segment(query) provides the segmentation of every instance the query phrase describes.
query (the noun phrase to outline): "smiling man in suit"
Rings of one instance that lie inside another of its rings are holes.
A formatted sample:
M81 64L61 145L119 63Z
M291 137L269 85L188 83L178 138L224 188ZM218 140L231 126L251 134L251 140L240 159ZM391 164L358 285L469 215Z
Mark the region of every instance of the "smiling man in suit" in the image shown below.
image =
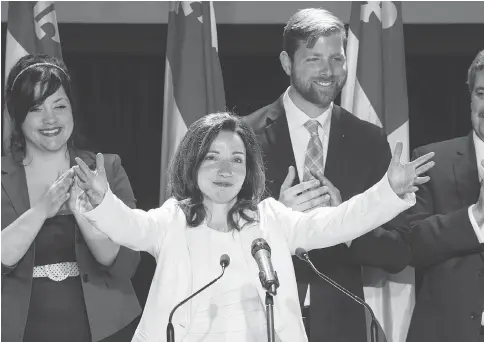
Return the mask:
M417 204L408 212L411 225L410 243L413 255L411 263L416 269L416 304L407 338L407 342L454 342L458 341L473 342L484 342L484 165L484 49L475 58L468 71L468 82L471 99L471 113L472 131L466 136L421 147L414 151L415 158L429 150L434 151L436 166L428 173L432 180L421 187L417 194Z
M371 187L385 174L392 156L385 134L377 126L361 120L334 104L334 100L342 90L347 76L345 48L346 44L346 33L343 23L331 13L323 9L303 9L292 15L285 28L283 38L283 50L280 55L281 66L290 78L290 86L275 102L245 117L257 135L265 153L267 187L269 194L295 210L306 211L318 206L336 205ZM363 298L362 265L382 268L389 272L398 272L406 266L410 259L410 249L400 232L408 227L401 217L355 240L322 250L311 251L309 255L318 269L357 295ZM294 258L300 300L310 341L355 342L366 342L366 324L364 308L360 306L328 284L316 277L306 265ZM302 184L315 176L320 180L320 186L301 193Z

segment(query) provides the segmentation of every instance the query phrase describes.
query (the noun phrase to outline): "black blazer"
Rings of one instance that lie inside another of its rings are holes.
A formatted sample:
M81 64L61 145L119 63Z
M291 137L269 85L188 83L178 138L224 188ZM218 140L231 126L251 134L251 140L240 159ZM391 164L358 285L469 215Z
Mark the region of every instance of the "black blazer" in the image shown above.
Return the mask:
M391 152L385 136L377 126L359 119L340 107L334 105L331 121L330 135L325 170L325 175L340 191L343 201L365 191L380 180L386 172L391 158ZM400 231L406 228L406 221L398 222L405 218L401 215L393 221L395 226L376 229L353 241L349 249L345 243L329 248L311 251L310 256L318 269L360 297L364 297L361 270L362 265L378 267L393 273L401 271L410 261L410 250ZM367 342L365 309L313 274L305 264L293 257L301 305L303 305L308 282L311 284L310 341L352 342ZM289 165L296 165L290 138L287 120L281 96L277 101L255 112L244 118L254 130L262 146L265 156L268 194L278 199L280 188L287 174ZM295 184L300 181L297 175Z
M74 233L76 241L75 247L76 257L80 268L81 282L93 341L99 341L117 332L134 320L142 311L131 283L130 279L136 271L140 258L139 252L134 251L122 246L113 264L108 267L99 264L92 255L77 225ZM29 308L33 274L35 240L15 268L5 267L2 263L1 306L2 313L1 324L1 341L22 342ZM2 160L2 177L1 208L2 230L14 221L30 208L29 198L24 168L13 160L11 156L4 156ZM104 154L105 165L108 181L113 192L130 207L135 207L135 199L129 181L118 156L110 154ZM95 168L95 157L93 153L81 151L78 155L90 168ZM71 156L71 166L75 165L74 156Z
M419 148L414 151L414 158L434 150L436 154L434 158L436 164L428 173L431 178L430 182L422 186L417 193L417 204L407 211L411 225L411 232L409 238L413 255L411 263L416 269L416 304L407 337L407 342L478 342L481 318L484 307L484 245L480 245L470 222L468 214L468 207L477 202L479 191L478 175L476 157L472 134L467 136L433 144Z

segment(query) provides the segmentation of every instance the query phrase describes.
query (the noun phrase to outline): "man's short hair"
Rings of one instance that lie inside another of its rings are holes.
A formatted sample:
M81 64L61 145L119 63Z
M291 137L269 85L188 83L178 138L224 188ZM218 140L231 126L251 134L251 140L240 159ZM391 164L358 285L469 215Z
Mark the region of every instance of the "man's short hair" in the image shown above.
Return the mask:
M467 83L469 87L469 91L472 92L474 88L476 73L479 71L484 70L484 50L481 50L476 56L468 70L468 74Z
M319 37L324 36L328 36L334 33L341 33L344 48L346 48L346 43L347 39L345 26L342 21L330 12L321 8L308 8L297 11L294 15L291 16L284 29L283 38L283 51L284 49L292 61L295 53L301 42L305 42L309 48L313 47Z

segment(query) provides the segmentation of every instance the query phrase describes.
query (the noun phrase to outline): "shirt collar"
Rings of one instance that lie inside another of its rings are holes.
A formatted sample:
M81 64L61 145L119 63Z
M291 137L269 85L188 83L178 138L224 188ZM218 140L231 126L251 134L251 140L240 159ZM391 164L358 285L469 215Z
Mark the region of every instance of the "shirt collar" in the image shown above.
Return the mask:
M484 141L481 140L477 135L475 131L473 131L473 140L475 148L479 176L481 181L484 177L484 169L481 164L481 161L484 160Z
M322 114L315 118L312 118L298 108L291 99L289 95L290 86L286 91L283 96L283 103L286 114L287 119L290 130L295 129L304 128L304 124L309 120L317 120L321 124L323 131L325 135L329 136L329 132L331 120L331 115L333 108L333 101L329 106Z

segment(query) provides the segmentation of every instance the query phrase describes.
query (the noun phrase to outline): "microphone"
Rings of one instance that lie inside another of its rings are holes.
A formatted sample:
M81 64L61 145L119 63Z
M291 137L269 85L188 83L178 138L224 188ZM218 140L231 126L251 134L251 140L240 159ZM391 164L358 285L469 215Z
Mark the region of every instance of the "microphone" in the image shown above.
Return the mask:
M268 292L273 295L277 295L277 289L279 286L279 281L277 275L272 266L271 257L271 250L267 242L262 238L257 238L252 242L251 249L251 253L256 261L259 268L259 277L263 288Z
M216 278L209 283L204 286L184 300L175 306L170 313L169 317L169 321L166 330L167 342L175 342L174 332L174 328L172 322L172 318L176 310L182 305L212 285L221 278L224 274L225 268L229 266L230 262L230 258L227 254L223 254L220 258L220 265L222 268L222 273Z
M359 304L365 307L369 311L372 320L370 325L371 341L376 342L378 341L378 336L377 321L375 316L371 308L365 301L342 286L330 278L326 275L318 271L311 261L309 257L308 253L304 248L298 247L295 252L296 256L301 260L307 263L311 268L318 276L337 289L346 295Z

